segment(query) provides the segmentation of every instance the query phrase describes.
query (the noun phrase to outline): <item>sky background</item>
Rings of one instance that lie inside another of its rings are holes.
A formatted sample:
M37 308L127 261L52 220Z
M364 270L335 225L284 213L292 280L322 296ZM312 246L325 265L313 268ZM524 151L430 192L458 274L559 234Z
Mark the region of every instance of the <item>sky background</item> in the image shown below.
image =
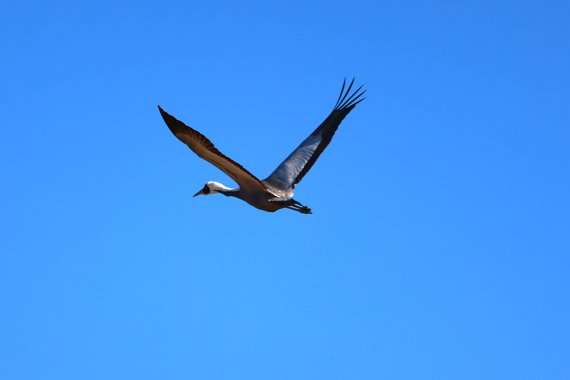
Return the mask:
M143 1L4 1L0 15L0 174L0 377L4 379L405 379L570 379L570 2L566 1L342 1ZM265 213L235 199L218 196L191 198L208 180L234 186L230 178L195 155L171 135L156 109L157 104L209 137L224 152L263 179L330 113L345 76L368 88L367 98L344 120L332 143L296 190L296 199L314 209L311 216L288 211Z

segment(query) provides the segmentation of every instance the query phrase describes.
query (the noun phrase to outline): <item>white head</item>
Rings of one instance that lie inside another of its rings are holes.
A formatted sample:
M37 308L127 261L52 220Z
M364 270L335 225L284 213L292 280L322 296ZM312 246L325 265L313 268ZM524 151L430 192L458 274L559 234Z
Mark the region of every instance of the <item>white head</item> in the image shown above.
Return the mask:
M220 183L213 181L208 181L201 190L197 192L194 196L195 197L202 194L205 195L209 195L226 191L232 190L233 189L227 187Z

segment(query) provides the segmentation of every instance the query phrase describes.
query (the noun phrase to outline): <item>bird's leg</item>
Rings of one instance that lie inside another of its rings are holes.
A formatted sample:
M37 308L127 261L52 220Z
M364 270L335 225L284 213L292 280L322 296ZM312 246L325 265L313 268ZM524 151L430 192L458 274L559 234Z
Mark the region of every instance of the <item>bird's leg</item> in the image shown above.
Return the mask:
M312 210L308 207L307 206L297 207L294 208L293 206L289 207L286 208L288 208L299 212L305 214L312 214Z
M305 214L312 214L312 212L310 208L301 204L301 203L291 198L287 199L288 198L274 198L269 200L269 202L278 202L283 204L285 208L287 208Z
M297 211L304 214L312 214L312 210L308 207L303 205L297 201L293 200L291 200L293 204L287 206L287 208L292 210Z

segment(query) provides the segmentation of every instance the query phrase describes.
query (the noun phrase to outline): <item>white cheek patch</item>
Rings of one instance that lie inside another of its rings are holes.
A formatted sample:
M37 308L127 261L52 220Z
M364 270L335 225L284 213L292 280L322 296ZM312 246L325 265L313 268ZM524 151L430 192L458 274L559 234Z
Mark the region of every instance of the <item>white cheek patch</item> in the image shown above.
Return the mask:
M227 191L232 190L231 188L227 187L220 183L214 181L210 181L207 183L207 187L210 189L210 193L204 195L208 195L220 192L221 191Z

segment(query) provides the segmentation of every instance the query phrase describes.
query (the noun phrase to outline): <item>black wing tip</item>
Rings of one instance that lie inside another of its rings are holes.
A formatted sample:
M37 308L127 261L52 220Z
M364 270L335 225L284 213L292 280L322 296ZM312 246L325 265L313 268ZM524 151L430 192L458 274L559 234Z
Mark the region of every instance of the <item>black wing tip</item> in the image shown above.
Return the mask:
M173 134L177 135L176 134L182 131L186 128L188 128L186 125L167 112L159 105L158 104L158 108L163 119L163 120Z
M345 76L338 100L337 101L333 110L341 110L350 108L351 109L366 98L361 98L363 94L367 91L366 89L362 90L364 85L362 85L351 94L351 90L353 86L355 81L355 77L353 77L345 92L345 89L347 80Z
M159 105L158 104L158 108L160 113L162 117L165 122L169 127L171 129L177 124L182 123L177 119L173 116L167 112Z
M159 105L157 105L158 109L162 116L168 115L169 116L171 115L169 114Z
M158 109L160 113L163 118L164 119L165 119L169 116L172 116L166 112L160 105L158 105Z

